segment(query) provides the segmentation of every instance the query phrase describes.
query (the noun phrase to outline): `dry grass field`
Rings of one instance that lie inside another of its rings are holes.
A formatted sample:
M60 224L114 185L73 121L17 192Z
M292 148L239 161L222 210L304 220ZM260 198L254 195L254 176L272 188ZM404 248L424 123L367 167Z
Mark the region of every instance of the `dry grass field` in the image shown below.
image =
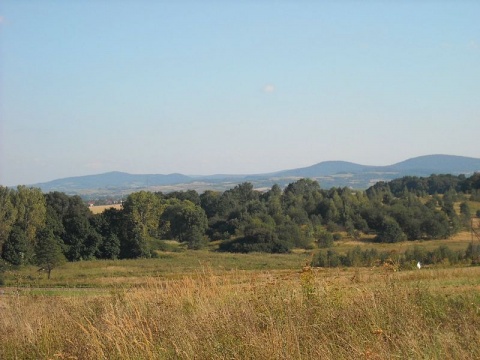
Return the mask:
M169 281L148 277L142 285L128 288L116 288L102 294L64 295L43 295L27 293L4 295L0 298L1 317L0 322L0 357L6 359L393 359L478 359L480 355L478 344L480 340L480 268L430 269L393 274L386 269L317 270L306 268L298 271L236 272L214 272L207 268L196 274Z
M109 205L105 205L91 206L89 207L90 211L94 214L98 214L101 213L106 210L112 208L116 208L114 209L120 210L122 209L122 205L120 204L113 204Z
M428 359L479 359L480 352L480 267L435 267L395 272L390 267L319 269L301 265L308 261L308 254L272 255L258 254L238 255L188 251L180 254L164 254L164 258L143 260L74 263L56 271L54 278L64 277L61 282L69 283L70 287L56 288L54 280L49 288L36 288L49 284L32 278L27 270L18 281L19 286L9 286L0 296L0 359ZM80 287L88 283L90 288Z

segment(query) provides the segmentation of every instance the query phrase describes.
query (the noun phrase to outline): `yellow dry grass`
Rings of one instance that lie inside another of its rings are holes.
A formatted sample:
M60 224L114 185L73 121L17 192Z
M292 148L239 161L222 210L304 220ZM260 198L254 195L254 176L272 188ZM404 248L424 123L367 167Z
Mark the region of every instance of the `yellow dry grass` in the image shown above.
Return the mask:
M280 359L480 359L480 298L478 294L480 267L415 270L395 273L386 268L363 269L315 269L306 267L295 271L214 271L209 268L200 269L197 273L167 281L146 276L140 286L114 289L103 295L65 297L7 293L0 300L1 315L0 320L0 358L7 359Z
M113 204L111 205L106 205L90 206L89 208L92 213L96 214L101 213L108 209L113 208L119 210L123 209L121 204Z

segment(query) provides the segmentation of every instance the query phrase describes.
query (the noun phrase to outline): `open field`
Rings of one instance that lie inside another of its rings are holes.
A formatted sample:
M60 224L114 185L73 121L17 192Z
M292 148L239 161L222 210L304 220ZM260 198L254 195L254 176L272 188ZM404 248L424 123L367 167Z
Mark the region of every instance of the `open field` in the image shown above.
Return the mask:
M292 270L217 271L204 266L194 273L168 280L155 277L144 277L141 283L127 288L120 286L101 292L72 293L71 288L64 293L41 293L25 291L0 295L1 316L0 320L0 358L9 359L396 359L478 359L480 355L480 267L440 269L433 268L395 273L383 268L367 269L312 269L308 267Z
M206 250L186 250L174 242L169 242L173 248L176 244L179 251L171 252L159 252L158 258L148 259L120 260L105 260L69 262L52 271L52 278L48 281L44 272L37 272L38 268L34 266L29 266L5 273L5 285L9 287L15 286L20 288L43 287L59 287L76 288L80 287L97 288L110 288L118 286L137 286L143 283L146 277L157 278L163 280L176 279L194 274L206 267L220 272L243 271L247 272L268 271L285 271L298 270L311 261L316 250L297 250L290 254L271 254L255 253L245 254L225 253ZM464 231L449 239L441 240L415 241L408 241L397 243L373 243L368 237L357 241L348 238L335 242L332 249L340 253L345 253L358 245L363 249L375 248L379 251L402 253L409 248L420 246L430 251L444 244L455 251L464 251L472 240L471 232ZM479 239L473 238L474 243L479 243ZM212 249L216 247L213 242Z
M243 254L217 253L209 251L183 251L179 252L160 253L159 258L151 259L119 260L102 260L67 263L52 271L52 278L48 281L45 274L37 271L36 267L25 267L17 271L7 272L5 281L7 286L24 288L39 287L58 287L77 288L82 287L97 288L128 287L141 285L145 282L147 277L162 280L173 280L192 275L197 273L206 267L219 272L243 271L248 273L259 271L289 271L302 268L311 258L311 254L304 252L289 254Z
M478 359L480 353L480 268L464 264L458 267L434 267L394 272L390 267L322 269L305 266L312 256L311 252L301 251L283 255L259 254L236 254L186 250L177 252L162 252L157 259L76 262L67 264L53 271L51 281L33 267L6 273L6 285L0 294L0 359L397 359ZM467 232L454 239L422 243L418 245L434 248L442 244L465 249L470 240ZM378 246L367 241L357 242L342 240L335 245L336 251L345 251L354 246ZM385 244L383 250L398 251L413 243Z
M89 207L90 211L94 214L98 214L101 213L106 210L112 208L119 210L122 209L122 205L120 204L113 204L109 205L103 205L91 206Z

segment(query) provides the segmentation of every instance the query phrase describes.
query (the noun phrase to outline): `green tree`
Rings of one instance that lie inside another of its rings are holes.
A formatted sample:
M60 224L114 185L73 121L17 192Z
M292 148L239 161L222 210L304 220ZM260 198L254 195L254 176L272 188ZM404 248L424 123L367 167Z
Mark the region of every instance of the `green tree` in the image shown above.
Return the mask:
M283 243L300 248L307 248L312 242L311 237L308 237L306 231L303 231L302 227L298 226L295 222L291 220L287 217L282 223L275 226L275 231L279 240ZM310 230L310 227L307 229Z
M458 215L457 214L454 207L454 202L453 197L457 195L456 194L452 194L451 190L444 195L443 201L442 210L445 213L449 220L450 224L450 234L455 233L461 228L461 222Z
M63 237L65 232L64 224L64 220L66 217L70 207L71 202L71 198L64 193L55 191L45 194L46 206L46 226L52 230L56 236Z
M98 248L103 239L99 231L97 231L97 221L101 216L94 216L82 199L78 196L69 196L60 192L52 192L45 195L46 205L46 227L53 231L54 235L62 239L62 248L68 260L75 261L94 258L98 252Z
M282 199L284 208L287 214L291 216L297 224L302 225L308 223L309 216L315 214L319 203L323 196L318 182L310 179L302 179L290 184L285 189Z
M329 232L325 230L320 227L317 227L315 236L318 247L323 248L327 248L333 246L334 240L332 233Z
M450 228L448 218L443 212L435 211L425 216L421 224L421 228L427 238L434 239L438 239L447 238L450 234Z
M119 234L121 234L122 223L121 216L122 218L121 210L110 208L101 213L96 214L90 218L91 225L100 236L101 237L96 255L97 258L108 259L115 259L119 257L120 253L120 241Z
M224 251L239 252L243 253L256 252L279 253L287 253L292 249L292 244L279 239L275 232L270 229L271 228L260 226L262 227L249 227L245 232L245 236L222 244L221 243L220 250Z
M79 196L73 196L68 198L67 206L63 208L59 215L62 219L64 231L61 235L64 244L66 257L71 261L85 260L94 258L102 239L93 226L91 226L90 220L93 216L87 206Z
M17 211L16 224L24 231L29 241L33 244L35 243L37 231L45 226L46 216L46 206L45 199L40 189L36 188L28 188L25 186L18 186L16 192L13 197L13 203Z
M262 195L262 199L266 204L267 209L270 216L274 218L278 218L282 217L283 213L282 206L282 191L279 185L274 184L269 191Z
M123 205L124 223L125 229L124 236L121 240L121 256L125 258L150 257L151 251L149 242L150 238L159 236L159 227L161 214L163 213L164 207L160 198L151 192L141 191L129 195Z
M124 225L125 221L125 215L121 209L110 208L95 216L91 218L91 223L95 230L101 234L104 238L109 236L111 234L115 234L118 238L125 237L123 233L126 230Z
M17 214L17 210L12 202L13 197L14 195L12 190L6 187L0 186L0 249L2 248L2 244L6 241L13 226L16 220Z
M413 240L422 238L421 226L421 222L423 217L424 217L425 213L430 212L428 208L427 208L419 202L409 202L409 200L401 199L403 200L396 200L388 210L389 213L398 223L407 237L408 240Z
M162 216L162 220L169 230L166 236L179 240L181 242L185 242L190 249L200 249L204 244L204 237L208 224L207 216L202 208L188 200L180 201L176 200L168 204Z
M463 226L468 227L470 226L471 218L472 214L469 206L468 203L464 202L463 201L460 205L461 222L463 223Z
M189 190L185 191L174 191L169 193L163 196L166 199L190 200L188 201L190 201L196 205L200 205L201 203L201 199L198 193L194 190Z
M390 217L384 217L381 227L377 235L376 240L378 242L393 243L403 241L407 239L405 235L397 221Z
M2 249L2 258L6 261L13 265L18 266L26 264L30 261L33 254L33 248L32 244L28 239L25 232L18 226L14 226L9 235L7 239L3 244Z
M253 189L253 185L249 182L245 182L235 186L232 190L226 191L231 193L234 197L240 206L242 206L246 205L249 201L258 199L260 194L256 191Z
M39 232L35 248L35 260L36 264L47 271L49 280L51 276L51 271L55 268L61 265L65 262L65 258L62 252L62 249L60 245L61 239L55 236L52 230L48 229L44 229Z
M210 190L206 190L205 192L200 195L200 200L201 206L204 210L208 218L212 218L213 217L219 213L219 207L220 199L222 194L219 192Z
M215 206L216 210L216 214L224 219L232 218L232 213L238 214L243 212L248 203L254 200L258 200L260 197L260 193L254 190L251 183L246 182L236 186L232 189L223 192ZM210 211L206 210L210 213Z
M104 237L102 242L99 247L99 252L98 256L99 258L108 259L117 259L120 254L120 241L117 235L111 232L108 236Z

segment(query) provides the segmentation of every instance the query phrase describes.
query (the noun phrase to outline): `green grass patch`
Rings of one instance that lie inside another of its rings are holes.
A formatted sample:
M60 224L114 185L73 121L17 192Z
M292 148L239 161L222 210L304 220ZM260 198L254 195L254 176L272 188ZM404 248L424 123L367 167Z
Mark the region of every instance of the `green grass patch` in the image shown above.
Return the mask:
M163 279L174 279L197 272L206 267L210 268L216 271L227 271L242 270L246 271L265 270L281 270L301 268L310 258L310 254L306 252L287 254L262 254L258 253L242 254L221 253L204 250L185 250L181 252L158 252L158 258L126 260L98 260L67 263L53 270L50 281L46 277L46 273L38 272L38 268L33 266L25 267L15 271L6 272L4 278L5 286L32 287L94 287L109 288L121 285L129 286L138 284L144 277L153 277Z

